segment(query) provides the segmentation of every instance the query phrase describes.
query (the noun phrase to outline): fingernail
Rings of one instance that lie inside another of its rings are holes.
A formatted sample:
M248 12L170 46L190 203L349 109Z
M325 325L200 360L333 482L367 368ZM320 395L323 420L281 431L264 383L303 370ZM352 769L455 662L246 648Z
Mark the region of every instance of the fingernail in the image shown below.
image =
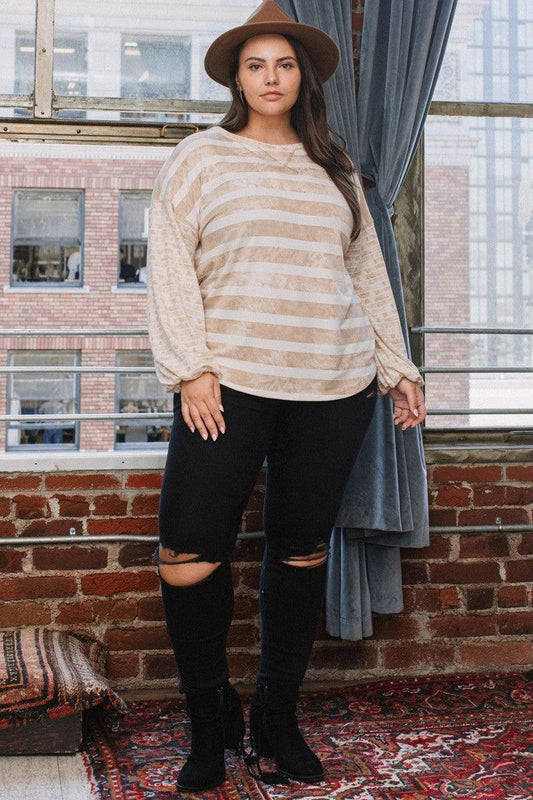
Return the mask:
M215 441L216 441L217 437L217 434L212 434L212 440Z
M190 426L191 433L192 431L194 434L195 428L192 426Z
M202 438L205 440L207 440L208 436L208 434L206 433L202 433Z
M220 430L222 434L225 434L225 428L221 428Z
M219 405L219 410L223 412L224 412L224 408L222 404Z
M418 417L419 415L417 409L413 409L413 412L412 412L415 417Z

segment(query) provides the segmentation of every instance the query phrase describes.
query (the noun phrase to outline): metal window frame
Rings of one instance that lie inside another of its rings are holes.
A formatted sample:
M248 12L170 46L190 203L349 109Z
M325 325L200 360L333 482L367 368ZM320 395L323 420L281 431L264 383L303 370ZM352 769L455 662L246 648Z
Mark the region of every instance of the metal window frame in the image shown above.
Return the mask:
M84 288L83 277L85 222L85 188L71 189L31 187L14 187L12 191L11 204L11 214L10 261L9 286L13 288L30 285L32 290L38 291L42 289L74 287L72 288ZM20 237L15 236L18 207L17 198L23 192L38 194L48 193L59 194L76 194L78 209L78 230L79 244L60 244L60 246L70 247L80 246L80 258L79 277L78 281L67 282L63 281L33 281L27 282L14 280L14 248L18 245L37 246L51 244L45 239L26 239L21 244Z
M424 199L424 133L422 133L417 149L395 204L394 228L399 254L412 358L421 368L422 373L444 371L457 372L532 372L531 368L462 368L438 369L426 365L425 336L428 332L457 333L484 333L533 334L533 328L505 329L443 327L439 328L425 326L424 310L425 306ZM423 429L424 442L438 448L441 442L443 449L447 449L454 441L462 447L490 441L493 447L506 447L512 442L530 447L533 441L533 433L528 427L520 428L518 419L516 424L501 428L432 427ZM451 116L533 118L533 104L523 103L494 103L434 101L429 106L429 115ZM521 413L533 413L533 409L516 409ZM466 409L467 413L471 414L477 409ZM484 408L483 413L492 413ZM458 409L458 413L466 410Z
M25 347L20 349L12 348L7 352L8 366L0 368L2 373L7 373L6 390L6 404L9 409L13 391L13 375L24 373L44 374L61 372L68 374L74 374L74 401L75 413L59 415L49 414L33 414L29 417L25 415L4 414L0 415L0 420L5 421L5 433L6 437L5 452L47 453L54 449L63 452L78 452L80 448L80 420L84 415L80 413L81 399L81 384L80 380L81 360L81 350L76 348L69 348L68 351L49 348L37 351ZM16 422L15 429L24 427L24 423L32 423L37 429L40 422L61 422L62 418L75 423L64 427L74 428L74 440L72 444L49 444L8 445L8 432L12 430L11 423ZM69 352L74 355L74 365L49 365L12 365L13 357L22 352L39 352L39 354L49 354Z

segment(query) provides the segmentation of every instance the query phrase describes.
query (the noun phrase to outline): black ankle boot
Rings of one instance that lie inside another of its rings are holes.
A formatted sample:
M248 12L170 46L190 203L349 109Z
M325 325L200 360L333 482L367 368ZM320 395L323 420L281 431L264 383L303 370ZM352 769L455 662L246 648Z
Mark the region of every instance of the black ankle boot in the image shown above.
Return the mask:
M250 733L252 752L247 758L249 767L256 753L260 779L268 783L283 782L284 777L307 783L317 782L323 779L323 769L320 761L305 742L299 730L296 715L297 685L272 681L267 685L257 683L257 692L252 700L250 714ZM274 757L278 770L278 775L262 772L259 763L259 756Z
M191 724L191 752L178 777L177 788L184 791L199 791L213 788L221 784L225 779L224 748L234 749L237 754L242 753L245 727L240 698L233 686L227 681L223 686L211 689L186 692L187 710Z
M240 697L238 693L230 683L226 682L223 687L222 704L221 709L225 748L234 750L237 755L243 754L244 746L245 724Z

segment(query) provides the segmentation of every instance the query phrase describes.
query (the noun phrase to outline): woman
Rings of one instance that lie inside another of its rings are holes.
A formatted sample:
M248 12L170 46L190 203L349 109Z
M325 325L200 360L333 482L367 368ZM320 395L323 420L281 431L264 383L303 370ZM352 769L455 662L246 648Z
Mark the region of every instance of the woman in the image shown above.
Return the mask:
M272 0L266 0L245 24L218 37L206 54L205 69L214 80L231 88L232 104L222 122L179 143L158 176L151 207L148 295L150 336L158 377L175 398L175 414L161 496L159 566L168 633L173 646L192 729L192 751L178 777L178 788L194 792L216 786L225 779L224 747L238 748L245 732L240 700L227 678L226 639L234 608L230 561L242 513L266 457L268 464L264 517L266 544L260 584L261 658L250 718L251 739L257 753L274 757L280 776L310 782L322 779L323 766L301 736L296 719L296 699L310 655L323 600L328 542L347 479L374 410L376 391L393 395L395 422L405 429L423 422L425 411L420 374L407 357L383 258L358 177L347 154L330 139L321 85L336 69L339 51L330 37L314 27L293 22Z

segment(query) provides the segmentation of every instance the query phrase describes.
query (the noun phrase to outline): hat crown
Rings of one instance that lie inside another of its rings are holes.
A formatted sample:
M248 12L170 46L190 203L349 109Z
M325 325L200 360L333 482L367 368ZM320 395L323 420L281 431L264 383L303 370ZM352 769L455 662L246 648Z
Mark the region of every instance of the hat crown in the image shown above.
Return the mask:
M294 23L294 19L289 16L274 0L264 0L260 7L246 20L245 24L252 24L270 22L285 22Z

